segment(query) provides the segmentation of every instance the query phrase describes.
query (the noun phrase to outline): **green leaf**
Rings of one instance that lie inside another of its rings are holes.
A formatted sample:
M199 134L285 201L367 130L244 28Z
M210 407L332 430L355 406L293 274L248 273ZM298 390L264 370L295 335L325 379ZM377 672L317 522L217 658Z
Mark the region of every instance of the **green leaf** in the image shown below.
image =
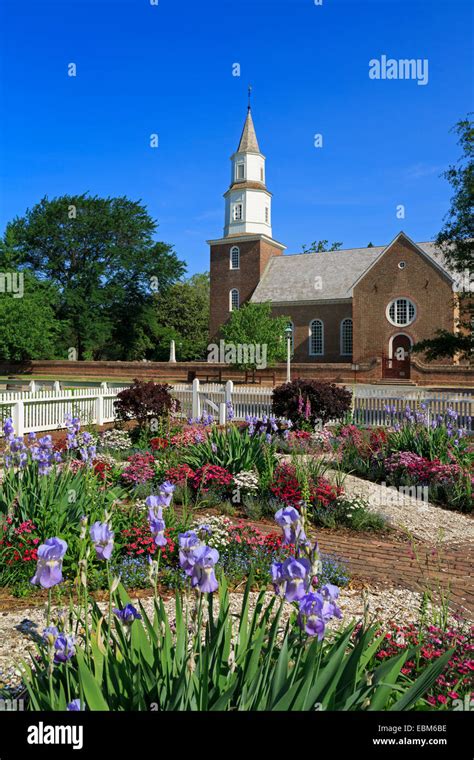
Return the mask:
M103 696L101 689L87 665L81 651L78 651L76 655L80 680L88 707L92 711L108 711L109 707Z

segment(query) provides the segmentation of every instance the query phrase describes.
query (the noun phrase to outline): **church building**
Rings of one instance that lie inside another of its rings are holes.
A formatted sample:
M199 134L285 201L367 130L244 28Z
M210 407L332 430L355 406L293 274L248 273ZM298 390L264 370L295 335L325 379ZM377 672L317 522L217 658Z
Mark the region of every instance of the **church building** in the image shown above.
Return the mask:
M409 354L414 342L433 337L437 329L454 330L457 313L453 280L442 255L432 242L414 242L402 230L387 246L288 255L284 244L274 239L272 229L272 195L266 184L265 156L261 153L249 105L237 151L231 157L230 187L225 194L225 220L223 236L210 241L210 339L218 337L220 326L229 319L231 312L247 302L271 302L274 315L287 315L292 322L293 362L317 365L347 365L351 368L372 367L374 377L408 381L415 362L423 367L423 356ZM457 361L443 360L436 365L455 365Z

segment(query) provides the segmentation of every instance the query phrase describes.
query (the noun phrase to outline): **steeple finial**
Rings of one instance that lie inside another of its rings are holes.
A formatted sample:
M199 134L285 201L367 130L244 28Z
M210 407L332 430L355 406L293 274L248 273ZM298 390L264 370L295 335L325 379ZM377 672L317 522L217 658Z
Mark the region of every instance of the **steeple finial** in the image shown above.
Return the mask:
M252 87L249 83L248 88L248 111L252 110L251 109L251 97Z

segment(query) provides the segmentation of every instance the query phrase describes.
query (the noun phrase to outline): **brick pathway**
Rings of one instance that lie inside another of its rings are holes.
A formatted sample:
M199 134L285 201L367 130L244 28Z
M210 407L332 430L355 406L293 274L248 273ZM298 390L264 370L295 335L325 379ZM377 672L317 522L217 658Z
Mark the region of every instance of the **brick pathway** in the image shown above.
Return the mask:
M461 612L464 607L472 620L474 617L474 547L470 544L461 544L436 546L423 542L418 542L413 546L403 537L397 533L380 537L375 534L359 534L346 531L331 531L320 529L313 532L318 539L321 550L326 553L336 554L346 561L353 577L358 580L379 585L386 585L418 591L430 590L436 599L440 600L440 593L445 594L449 591L450 606L453 612ZM266 521L251 522L265 533L275 531L275 525Z

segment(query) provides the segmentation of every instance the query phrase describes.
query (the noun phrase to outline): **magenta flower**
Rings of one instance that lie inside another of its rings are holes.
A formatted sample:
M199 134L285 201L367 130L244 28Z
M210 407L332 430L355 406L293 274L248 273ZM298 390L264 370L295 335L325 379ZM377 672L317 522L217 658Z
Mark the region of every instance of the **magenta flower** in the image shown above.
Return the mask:
M35 574L31 580L31 584L39 585L43 588L50 588L62 582L62 565L63 559L68 547L67 542L57 537L53 537L46 540L47 541L39 546L37 554L38 555L37 566Z

